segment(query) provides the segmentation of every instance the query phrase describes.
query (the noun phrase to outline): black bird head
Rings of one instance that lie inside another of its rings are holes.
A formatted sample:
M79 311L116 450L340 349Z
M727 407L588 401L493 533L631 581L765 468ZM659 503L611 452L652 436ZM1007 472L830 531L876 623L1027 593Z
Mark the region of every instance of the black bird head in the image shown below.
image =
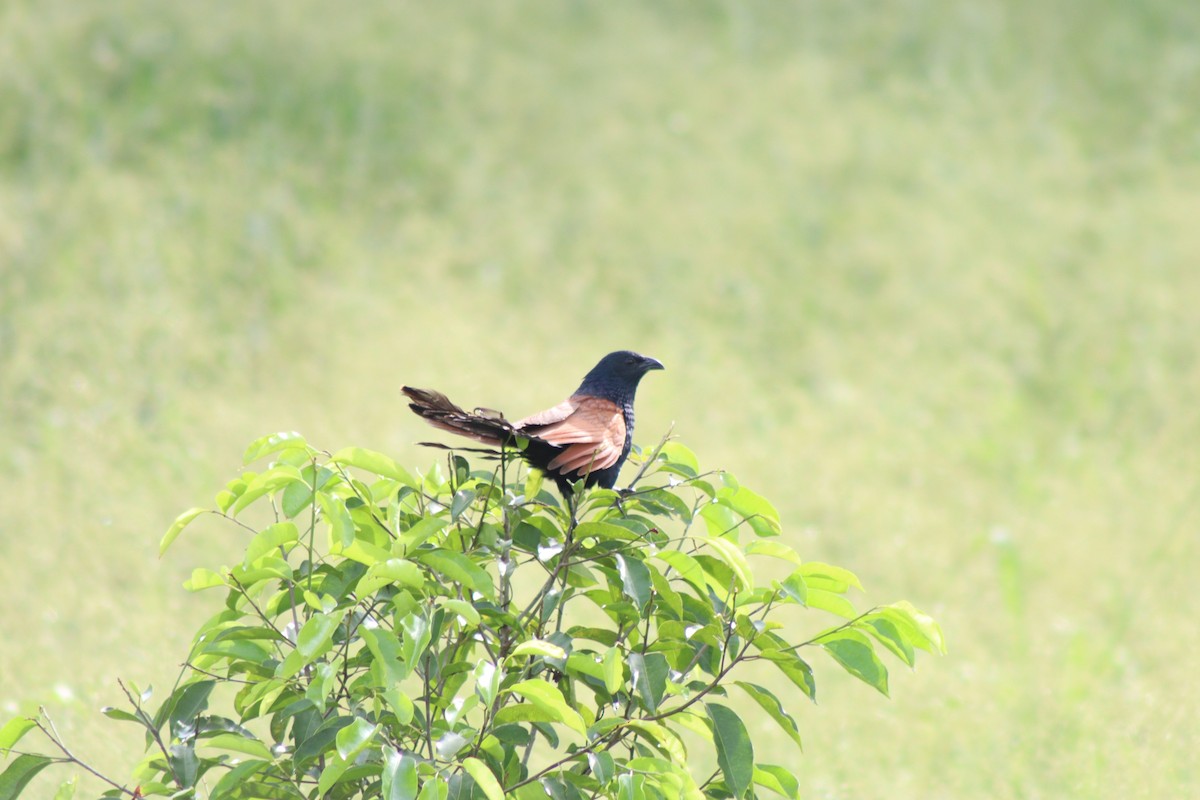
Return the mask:
M625 350L611 353L602 358L598 363L585 377L576 394L588 395L602 397L624 405L633 401L637 386L647 371L664 369L663 364L657 360L631 351Z

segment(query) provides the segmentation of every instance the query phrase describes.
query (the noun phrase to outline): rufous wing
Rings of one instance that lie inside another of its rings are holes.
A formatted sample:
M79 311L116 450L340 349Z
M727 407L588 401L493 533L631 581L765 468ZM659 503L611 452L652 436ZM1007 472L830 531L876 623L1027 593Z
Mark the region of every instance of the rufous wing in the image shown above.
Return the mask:
M625 432L624 414L620 406L611 401L596 397L576 395L553 408L520 421L514 427L549 443L565 447L550 463L547 468L569 475L573 473L581 476L611 467L619 461L624 446Z

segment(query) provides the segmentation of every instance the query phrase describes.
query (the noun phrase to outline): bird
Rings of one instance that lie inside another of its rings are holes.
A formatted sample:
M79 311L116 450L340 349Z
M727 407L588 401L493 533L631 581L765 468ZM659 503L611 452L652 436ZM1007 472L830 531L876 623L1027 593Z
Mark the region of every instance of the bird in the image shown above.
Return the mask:
M469 412L456 405L440 392L403 386L402 391L410 400L409 408L433 426L494 447L517 447L524 460L553 479L564 497L571 497L574 483L583 480L585 487L597 486L612 489L631 450L634 427L634 399L639 382L648 371L665 369L659 360L628 350L621 350L607 354L586 374L579 386L566 400L544 411L510 423L500 412L482 408Z

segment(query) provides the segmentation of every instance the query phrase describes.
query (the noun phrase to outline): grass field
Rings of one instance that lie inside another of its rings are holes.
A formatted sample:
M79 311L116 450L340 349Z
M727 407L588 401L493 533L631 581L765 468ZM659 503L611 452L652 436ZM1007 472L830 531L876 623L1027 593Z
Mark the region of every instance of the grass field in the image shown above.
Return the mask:
M890 701L818 662L819 705L800 706L805 754L764 728L760 756L796 766L806 798L1177 798L1200 796L1197 571L1200 545L1200 5L1172 0L949 1L360 3L348 9L304 0L236 4L6 0L0 7L0 717L44 702L78 752L119 773L133 764L141 742L95 712L120 698L116 677L166 687L213 598L178 588L193 565L228 562L238 540L190 535L161 562L156 541L177 512L209 501L255 436L295 428L321 447L372 446L420 468L436 456L413 445L429 433L400 403L400 384L437 386L459 400L522 414L556 402L603 352L631 346L667 363L642 385L638 440L650 444L670 426L711 467L726 467L779 505L790 542L806 557L854 568L874 601L909 599L941 620L951 652L894 675ZM51 796L48 779L28 796Z

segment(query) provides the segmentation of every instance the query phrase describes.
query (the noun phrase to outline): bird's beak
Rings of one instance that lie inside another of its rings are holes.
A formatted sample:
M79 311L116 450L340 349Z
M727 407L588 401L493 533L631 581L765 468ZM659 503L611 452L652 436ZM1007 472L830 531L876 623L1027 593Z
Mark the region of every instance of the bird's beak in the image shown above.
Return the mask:
M646 371L655 370L664 370L665 368L661 362L653 358L644 356L644 366Z

